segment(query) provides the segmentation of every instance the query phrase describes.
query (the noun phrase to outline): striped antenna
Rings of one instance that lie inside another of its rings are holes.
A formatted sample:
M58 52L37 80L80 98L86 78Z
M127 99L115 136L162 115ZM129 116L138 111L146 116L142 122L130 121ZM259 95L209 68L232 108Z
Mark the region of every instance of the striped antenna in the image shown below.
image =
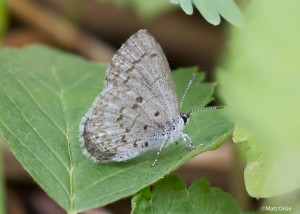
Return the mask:
M225 106L212 106L208 107L201 108L190 110L188 114L187 115L191 114L192 112L199 111L203 111L212 110L223 109L227 107Z
M195 74L193 74L186 88L180 103L180 108L179 108L180 110L183 103L183 101L190 86L194 80L195 76Z

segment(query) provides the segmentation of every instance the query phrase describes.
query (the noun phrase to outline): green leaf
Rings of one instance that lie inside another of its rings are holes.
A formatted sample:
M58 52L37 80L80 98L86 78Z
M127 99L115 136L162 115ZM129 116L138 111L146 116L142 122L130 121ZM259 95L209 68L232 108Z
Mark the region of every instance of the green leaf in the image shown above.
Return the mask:
M241 126L235 125L235 127L233 133L233 142L238 143L244 142L249 140L251 138L249 134L250 133L246 133L248 132L244 130Z
M244 19L242 14L237 6L234 1L235 0L182 0L178 1L170 0L171 2L176 4L180 3L180 5L185 12L189 15L193 13L192 3L194 3L197 8L204 18L210 23L214 25L219 25L221 20L220 15L229 22L234 25L241 27L244 25Z
M221 21L221 18L218 11L214 5L213 1L201 0L195 0L193 1L195 5L204 18L210 23L214 25L219 25Z
M184 11L185 13L189 15L193 14L193 6L191 1L189 0L180 0L179 2L181 7Z
M261 145L262 143L251 138L247 143L247 147L246 156L247 164L244 173L246 188L249 194L253 196L268 197L273 196L274 192L269 191L273 190L276 185L277 181L274 176L278 176L278 174L272 170L272 162L274 157L269 153L264 151Z
M178 213L183 214L213 213L232 214L242 213L241 209L231 195L223 192L220 188L214 187L210 187L207 181L204 178L193 183L187 191L187 189L185 184L175 175L169 176L159 181L155 186L151 194L149 187L147 187L132 198L132 214L151 214L170 213L174 214Z
M151 151L127 162L99 164L94 163L82 154L78 137L79 133L79 124L81 119L92 104L96 96L101 92L107 66L85 61L77 57L45 47L35 46L19 50L5 49L0 52L0 134L16 157L41 187L58 203L70 213L74 213L105 205L119 199L133 194L170 173L195 155L217 148L227 139L231 136L232 126L223 116L223 110L195 112L185 130L197 148L191 151L181 141L177 144L171 144L168 148L164 148L155 167L151 167L157 151ZM196 80L183 103L184 109L204 106L210 101L214 88L214 84L203 84L199 82L204 78L203 73L197 73ZM174 77L180 98L193 73L198 69L195 68L187 68L174 71Z
M5 212L5 204L4 189L3 168L2 161L3 163L2 152L2 148L1 146L2 142L0 138L0 214L4 214Z
M141 191L133 197L131 201L132 209L132 214L144 213L145 214L150 212L150 208L149 203L151 200L152 195L151 191L149 187L147 187Z
M239 27L242 27L244 24L244 20L243 16L238 7L235 3L234 0L212 0L212 1L214 4L214 6L220 15L226 20L230 23ZM208 1L210 0L206 0Z
M239 124L250 137L249 146L247 157L248 161L245 173L246 186L249 194L254 197L269 197L279 195L300 188L300 134L299 130L300 124L300 105L299 94L300 66L299 55L300 45L299 40L300 34L299 15L300 2L296 0L289 1L289 5L279 0L272 0L260 1L256 0L251 2L246 12L247 26L242 30L232 28L229 50L224 61L224 70L218 73L218 79L220 83L220 91L221 95L230 108L228 108L229 116Z

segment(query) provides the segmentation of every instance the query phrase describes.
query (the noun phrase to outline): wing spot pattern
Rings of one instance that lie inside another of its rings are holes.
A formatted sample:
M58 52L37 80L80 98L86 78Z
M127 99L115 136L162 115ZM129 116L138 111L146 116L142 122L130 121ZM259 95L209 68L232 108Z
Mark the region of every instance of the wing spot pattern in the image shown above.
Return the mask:
M143 98L140 96L139 96L135 98L136 102L138 103L142 103L143 102Z

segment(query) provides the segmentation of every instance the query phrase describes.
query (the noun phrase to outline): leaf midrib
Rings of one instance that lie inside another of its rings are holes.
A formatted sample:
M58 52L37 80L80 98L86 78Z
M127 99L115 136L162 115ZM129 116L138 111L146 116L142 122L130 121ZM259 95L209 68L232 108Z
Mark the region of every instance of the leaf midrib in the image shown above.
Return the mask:
M74 171L72 154L69 136L69 129L70 131L66 117L66 106L63 98L65 90L64 91L63 86L60 81L56 72L58 71L54 67L51 71L52 76L53 74L54 79L57 83L59 87L59 99L65 125L66 130L66 134L65 136L67 141L68 151L68 155L69 159L70 167L68 170L69 176L69 192L70 190L69 199L69 207L67 211L69 212L73 210L74 206L74 199L75 197L73 195L73 173Z

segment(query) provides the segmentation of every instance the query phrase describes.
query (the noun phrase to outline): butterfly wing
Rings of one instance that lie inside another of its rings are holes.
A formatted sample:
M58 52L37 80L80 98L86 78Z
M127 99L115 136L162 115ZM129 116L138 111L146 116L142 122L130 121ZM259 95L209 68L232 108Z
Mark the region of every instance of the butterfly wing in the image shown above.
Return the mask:
M127 85L131 88L142 92L142 94L147 94L151 91L154 101L164 105L170 118L177 117L179 112L178 103L175 86L167 59L162 49L153 37L149 34L147 30L140 30L129 38L122 46L114 56L111 64L106 73L106 80L104 85L104 89L108 89L119 83L123 83Z
M178 119L179 115L178 105L175 87L167 60L161 48L150 34L146 30L142 30L129 38L122 46L114 57L110 66L107 70L106 75L103 92L98 96L90 110L82 122L82 129L85 154L95 161L120 161L132 158L152 147L156 146L164 140L166 130L170 129L174 120Z

